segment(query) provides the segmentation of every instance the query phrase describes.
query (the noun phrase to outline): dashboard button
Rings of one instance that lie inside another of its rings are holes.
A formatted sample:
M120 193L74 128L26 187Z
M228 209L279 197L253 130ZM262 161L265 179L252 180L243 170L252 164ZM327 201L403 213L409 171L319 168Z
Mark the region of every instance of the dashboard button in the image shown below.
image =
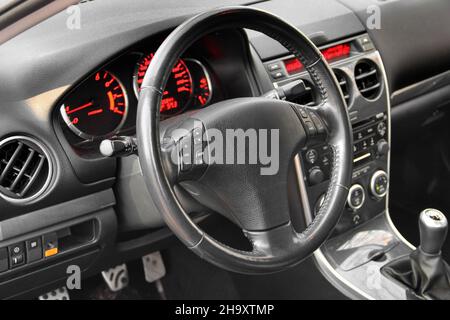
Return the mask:
M6 248L0 248L0 272L2 272L7 271L9 266L8 261L8 252Z
M11 257L11 268L14 268L19 266L23 264L24 264L25 260L23 252L22 254L16 255Z
M40 237L32 239L26 241L27 258L28 263L36 261L42 259L43 256L42 241Z
M386 172L382 170L379 170L374 173L371 179L370 184L370 189L373 196L378 199L382 199L387 194L389 182L388 177Z
M52 232L54 233L50 233L43 236L43 240L44 256L46 257L50 257L55 255L59 252L58 245L58 238L56 232Z

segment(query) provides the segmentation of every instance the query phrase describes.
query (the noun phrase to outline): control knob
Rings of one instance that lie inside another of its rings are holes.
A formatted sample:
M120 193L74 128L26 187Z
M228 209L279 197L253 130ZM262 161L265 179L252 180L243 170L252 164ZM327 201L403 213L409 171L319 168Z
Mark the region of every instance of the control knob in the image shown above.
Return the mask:
M347 199L347 206L354 211L356 211L360 209L364 204L365 200L365 191L363 187L359 184L355 184L350 188Z
M370 181L370 189L371 193L375 198L380 199L381 199L387 194L388 190L389 180L386 172L382 170L377 170L373 175Z
M383 156L387 154L390 148L388 142L384 139L382 139L378 141L377 146L377 153L379 156Z

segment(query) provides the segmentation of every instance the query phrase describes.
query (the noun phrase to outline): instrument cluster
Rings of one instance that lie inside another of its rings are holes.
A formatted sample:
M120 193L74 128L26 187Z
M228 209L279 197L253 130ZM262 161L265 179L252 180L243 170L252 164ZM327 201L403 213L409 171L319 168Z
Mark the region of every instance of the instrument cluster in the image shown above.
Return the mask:
M61 101L59 107L59 118L66 136L71 144L83 148L89 147L105 138L121 134L134 135L137 104L141 85L154 55L154 51L143 51L130 52L115 59L90 75L73 88ZM170 67L171 73L161 100L161 119L165 119L182 113L186 111L204 108L221 95L214 92L211 72L207 65L201 58L192 58L186 55Z

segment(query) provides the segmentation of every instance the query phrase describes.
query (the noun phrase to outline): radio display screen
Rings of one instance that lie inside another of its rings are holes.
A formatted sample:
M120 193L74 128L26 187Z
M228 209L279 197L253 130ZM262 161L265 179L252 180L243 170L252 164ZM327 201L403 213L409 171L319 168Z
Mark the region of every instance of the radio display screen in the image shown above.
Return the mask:
M325 59L330 62L345 58L350 56L351 51L351 47L350 43L345 43L337 45L321 50L321 51ZM304 68L303 64L299 60L298 58L291 58L283 60L286 70L289 75L295 74L301 72Z

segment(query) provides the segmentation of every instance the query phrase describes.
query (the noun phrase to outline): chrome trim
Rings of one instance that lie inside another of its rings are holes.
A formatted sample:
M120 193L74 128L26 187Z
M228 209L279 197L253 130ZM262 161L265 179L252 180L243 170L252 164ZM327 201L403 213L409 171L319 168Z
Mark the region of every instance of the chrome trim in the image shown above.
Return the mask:
M12 136L7 138L0 141L0 148L6 144L12 141L17 140L24 140L36 145L44 155L46 157L48 164L48 171L47 178L45 182L41 189L33 195L29 197L20 199L13 198L8 196L1 192L0 191L0 196L7 201L16 204L22 204L33 201L41 197L44 193L49 187L51 183L53 176L54 172L54 168L51 155L48 148L42 143L36 139L31 137L21 135Z
M302 205L302 206L305 211L306 223L308 224L312 222L312 218L310 205L309 200L307 194L307 190L304 179L302 167L300 158L299 154L297 154L294 159L294 164L296 172L297 180L297 184L299 188ZM306 214L308 212L310 213Z

